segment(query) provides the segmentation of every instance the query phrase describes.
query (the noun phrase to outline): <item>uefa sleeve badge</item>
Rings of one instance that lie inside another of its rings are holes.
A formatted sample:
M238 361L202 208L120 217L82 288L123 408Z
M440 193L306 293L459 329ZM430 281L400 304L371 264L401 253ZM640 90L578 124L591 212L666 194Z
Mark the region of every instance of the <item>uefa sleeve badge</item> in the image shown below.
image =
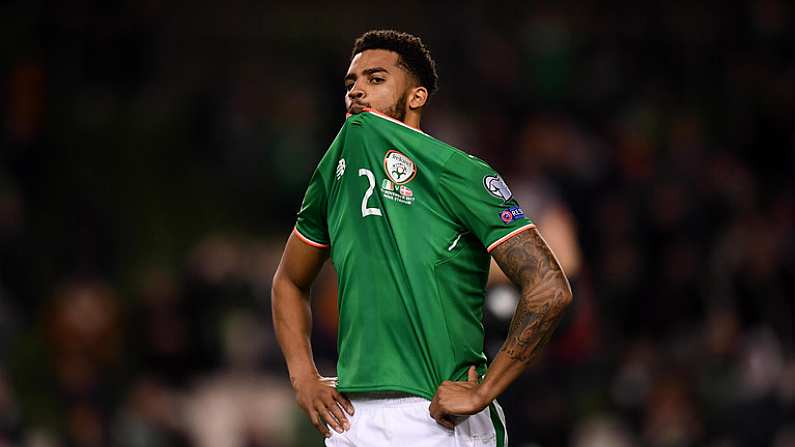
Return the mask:
M493 196L501 199L506 202L512 198L512 194L510 190L507 186L503 179L498 175L491 176L485 176L483 180L483 184L487 192Z

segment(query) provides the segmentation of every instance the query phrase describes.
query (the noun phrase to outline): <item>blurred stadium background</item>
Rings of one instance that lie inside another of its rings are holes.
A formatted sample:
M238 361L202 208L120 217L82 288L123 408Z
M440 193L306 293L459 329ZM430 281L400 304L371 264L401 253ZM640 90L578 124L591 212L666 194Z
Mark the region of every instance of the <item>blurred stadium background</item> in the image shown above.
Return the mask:
M795 169L795 4L782 0L679 2L600 2L596 1L435 3L410 1L390 4L227 2L55 1L0 2L0 426L0 446L319 446L321 441L296 407L270 323L269 283L310 174L343 120L343 77L354 37L371 28L394 28L419 34L435 54L442 85L423 119L426 132L488 160L499 169L560 256L573 283L576 303L542 360L503 396L513 446L795 446L793 173ZM315 287L315 354L323 374L335 373L335 276L329 270ZM495 271L489 291L486 350L493 355L502 340L517 294Z

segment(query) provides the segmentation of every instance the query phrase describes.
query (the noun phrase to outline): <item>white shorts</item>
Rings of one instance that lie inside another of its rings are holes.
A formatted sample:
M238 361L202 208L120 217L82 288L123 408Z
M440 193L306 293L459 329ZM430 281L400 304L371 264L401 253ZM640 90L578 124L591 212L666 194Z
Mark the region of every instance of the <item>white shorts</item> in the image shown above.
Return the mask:
M437 423L429 414L430 400L418 397L386 398L359 398L353 397L351 401L354 407L354 415L349 417L350 429L340 434L331 429L331 436L325 440L327 447L507 447L507 437L502 409L496 401L480 412L468 417L457 425L454 430L450 430Z

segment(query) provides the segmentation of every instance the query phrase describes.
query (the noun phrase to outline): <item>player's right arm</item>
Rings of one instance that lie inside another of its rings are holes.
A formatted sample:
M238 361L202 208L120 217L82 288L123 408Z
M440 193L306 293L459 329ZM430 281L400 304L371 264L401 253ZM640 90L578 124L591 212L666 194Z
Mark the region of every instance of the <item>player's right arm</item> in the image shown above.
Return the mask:
M288 367L291 382L296 394L297 403L306 413L319 432L326 437L330 436L329 426L340 432L349 429L349 423L342 409L353 415L353 407L348 399L335 390L336 378L325 378L320 375L313 359L310 339L312 320L309 293L311 286L328 256L328 249L311 246L300 240L294 232L288 239L281 261L274 276L272 290L272 310L275 333Z

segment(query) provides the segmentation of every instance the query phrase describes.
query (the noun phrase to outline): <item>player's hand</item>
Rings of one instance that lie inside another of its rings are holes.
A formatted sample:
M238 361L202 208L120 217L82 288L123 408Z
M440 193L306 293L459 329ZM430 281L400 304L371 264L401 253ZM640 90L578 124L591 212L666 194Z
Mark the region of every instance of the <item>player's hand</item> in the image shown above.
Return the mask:
M296 399L298 404L307 414L311 422L324 437L329 437L331 433L329 427L340 433L349 429L350 425L345 413L352 416L354 412L353 406L349 400L336 390L336 378L332 377L311 376L303 379L296 380L293 385L296 392Z
M478 375L475 367L471 366L468 371L468 380L459 382L445 381L439 386L430 406L430 414L438 423L449 429L453 429L457 423L463 420L462 416L472 415L481 411L489 404L478 392L480 385L478 381Z

